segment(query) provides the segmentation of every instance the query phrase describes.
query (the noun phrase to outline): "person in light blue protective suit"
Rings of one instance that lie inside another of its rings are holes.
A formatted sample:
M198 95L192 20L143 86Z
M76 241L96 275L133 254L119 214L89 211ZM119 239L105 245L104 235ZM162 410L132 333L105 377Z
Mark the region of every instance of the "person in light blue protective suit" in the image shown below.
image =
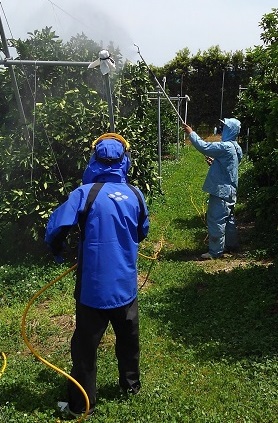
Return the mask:
M93 154L83 175L83 185L74 190L69 196L68 200L55 210L50 217L46 230L45 240L56 257L61 255L65 238L70 227L79 224L81 230L75 291L76 307L76 326L71 343L71 352L73 364L71 374L84 388L89 398L91 414L96 402L96 362L98 345L110 321L116 336L116 352L119 374L119 384L122 391L136 394L140 388L139 355L139 331L137 289L137 270L136 265L139 242L146 238L149 228L148 211L143 195L140 190L127 183L127 173L131 164L130 158L127 152L129 145L119 134L111 133L102 135L93 144ZM68 407L71 414L78 416L84 412L85 402L83 394L70 380L68 386Z
M203 185L203 191L210 193L207 214L207 219L209 238L209 251L201 256L202 259L208 259L221 257L225 251L236 251L239 245L238 240L236 224L234 214L234 207L236 202L238 183L238 166L242 158L242 150L237 141L241 125L240 121L234 118L226 118L221 121L223 125L221 142L204 142L190 126L183 124L183 128L189 136L190 141L197 150L206 156L207 161L210 166L207 176Z

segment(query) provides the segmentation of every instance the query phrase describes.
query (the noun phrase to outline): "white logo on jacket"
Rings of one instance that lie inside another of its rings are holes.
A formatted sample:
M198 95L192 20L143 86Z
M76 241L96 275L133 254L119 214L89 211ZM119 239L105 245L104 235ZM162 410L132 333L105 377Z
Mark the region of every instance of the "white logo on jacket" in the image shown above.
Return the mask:
M120 192L116 191L115 193L112 193L108 195L108 197L115 200L116 201L120 201L128 199L128 196L124 194L123 194Z

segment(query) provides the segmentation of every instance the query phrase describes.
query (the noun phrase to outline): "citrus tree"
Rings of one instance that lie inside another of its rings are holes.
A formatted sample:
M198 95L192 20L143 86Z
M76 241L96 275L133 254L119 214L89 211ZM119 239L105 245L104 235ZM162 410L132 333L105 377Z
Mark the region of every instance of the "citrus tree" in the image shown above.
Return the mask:
M161 77L165 76L170 95L175 96L179 95L183 96L188 95L190 99L188 110L188 122L194 126L194 129L199 130L202 124L208 125L212 132L213 127L219 123L218 119L221 117L231 117L238 100L239 87L247 84L250 78L254 74L255 66L254 62L250 60L246 60L246 55L243 51L229 52L222 52L219 46L214 46L205 51L201 52L200 49L196 54L191 55L189 49L185 48L179 51L174 58L162 68L155 68L155 72ZM185 104L183 102L182 107L182 115L184 115Z
M278 131L277 127L278 117L278 10L276 7L271 13L264 15L260 23L262 29L261 38L263 42L263 46L259 46L248 53L251 61L256 64L256 72L244 91L241 96L237 111L245 127L249 129L249 156L254 165L253 170L253 179L256 189L253 190L253 195L248 198L253 211L260 223L267 222L268 225L277 227L278 219L278 149L277 145L278 141Z
M59 204L66 199L69 192L80 184L82 175L91 153L91 143L103 133L109 131L109 116L103 79L99 69L90 70L81 68L51 67L33 67L24 69L20 67L15 68L20 92L24 94L23 101L30 136L28 140L24 139L22 128L18 122L18 114L8 70L0 72L0 82L4 88L0 106L2 112L0 134L1 138L0 151L0 181L1 191L0 210L3 226L13 228L18 241L26 236L43 239L45 225L51 211ZM115 110L115 121L116 131L122 134L132 145L132 166L129 177L130 182L140 187L149 201L159 192L159 184L157 172L157 141L156 124L153 120L152 107L147 93L153 88L145 65L139 61L136 65L121 62L120 50L116 49L109 54L116 57L117 71L111 78L112 93ZM17 49L20 59L49 60L91 61L97 58L100 47L83 35L76 36L64 45L50 27L40 31L34 31L26 41L16 40L11 41ZM113 50L113 45L108 47Z

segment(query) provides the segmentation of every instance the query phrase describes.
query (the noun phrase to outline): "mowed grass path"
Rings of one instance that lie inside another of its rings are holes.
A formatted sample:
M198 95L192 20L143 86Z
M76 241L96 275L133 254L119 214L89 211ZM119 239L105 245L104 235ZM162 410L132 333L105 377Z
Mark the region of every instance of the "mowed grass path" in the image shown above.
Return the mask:
M278 323L277 264L269 260L263 262L255 259L246 238L242 253L235 257L229 255L222 260L200 262L197 257L207 249L205 214L207 196L201 190L207 168L202 156L189 146L181 148L179 160L163 161L162 166L162 183L163 195L150 206L151 230L148 239L142 244L138 261L141 340L141 369L142 389L139 395L126 399L119 393L117 382L117 365L114 353L114 336L110 327L99 348L98 367L98 402L93 421L105 423L157 422L204 423L237 423L278 422L278 390L277 335ZM65 268L29 262L18 265L2 265L0 269L2 307L0 311L1 350L7 354L8 366L0 380L0 422L37 423L51 423L64 421L56 408L57 401L66 398L66 380L34 359L22 341L20 333L20 320L26 303L33 293ZM40 297L28 315L28 336L41 355L66 371L71 370L69 343L74 325L74 303L72 297L74 279L72 274L55 285ZM155 252L158 258L151 260L144 256L156 257Z

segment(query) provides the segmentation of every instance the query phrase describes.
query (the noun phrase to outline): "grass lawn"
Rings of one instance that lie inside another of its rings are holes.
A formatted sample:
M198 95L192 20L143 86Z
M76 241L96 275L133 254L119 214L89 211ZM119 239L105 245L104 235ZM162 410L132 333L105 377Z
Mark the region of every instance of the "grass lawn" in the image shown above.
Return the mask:
M167 160L162 163L162 181L163 195L150 206L151 228L149 237L141 244L138 263L141 340L141 374L142 388L139 395L126 399L120 394L117 384L117 365L114 353L114 336L110 327L99 348L98 365L98 403L92 421L102 423L273 423L278 422L278 286L277 257L269 257L263 244L258 245L258 234L249 222L239 221L242 249L236 256L227 255L222 259L205 262L197 260L200 254L207 251L207 235L205 217L207 195L200 190L207 170L204 158L189 145L181 148L179 160ZM7 366L0 379L0 423L51 423L66 422L57 409L57 401L66 399L66 379L34 358L23 341L20 331L22 313L34 293L65 270L71 263L58 267L52 263L36 262L29 259L22 263L3 263L0 267L0 350L7 355ZM71 367L69 344L74 325L74 303L73 298L74 276L73 272L52 286L39 297L28 313L27 330L30 341L41 356L68 373ZM157 257L150 261L147 257Z

